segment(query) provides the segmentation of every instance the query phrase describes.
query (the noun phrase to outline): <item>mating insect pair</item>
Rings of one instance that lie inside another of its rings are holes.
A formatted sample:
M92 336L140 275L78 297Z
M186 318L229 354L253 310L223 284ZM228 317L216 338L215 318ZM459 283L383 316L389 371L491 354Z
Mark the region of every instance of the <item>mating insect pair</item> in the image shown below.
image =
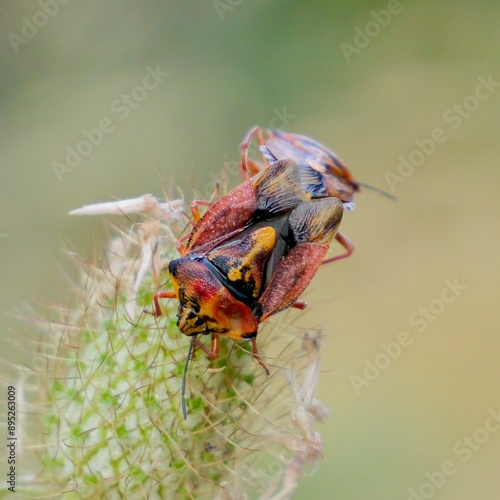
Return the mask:
M242 145L240 167L244 177L252 175L239 186L213 204L201 218L196 221L185 246L179 246L181 257L170 262L169 269L174 289L158 291L154 296L155 314L161 315L159 298L177 298L179 302L177 321L180 331L192 338L186 366L198 335L211 335L211 349L199 344L212 359L218 356L220 336L251 340L254 357L269 373L258 352L256 340L259 325L273 315L291 306L302 308L298 300L315 275L320 265L351 255L353 248L349 241L338 232L344 209L344 203L351 203L353 194L359 189L349 172L332 152L311 139L298 135L255 128L250 131ZM346 253L324 260L334 237L345 247ZM259 144L262 156L259 160L249 158L248 148L253 139ZM182 392L184 397L185 379Z

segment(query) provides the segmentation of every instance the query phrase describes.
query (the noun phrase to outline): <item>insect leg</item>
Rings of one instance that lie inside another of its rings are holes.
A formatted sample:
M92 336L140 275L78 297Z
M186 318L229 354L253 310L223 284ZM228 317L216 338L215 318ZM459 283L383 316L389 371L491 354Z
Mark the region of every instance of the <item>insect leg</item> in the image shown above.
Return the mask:
M325 259L322 263L322 265L331 263L338 260L349 257L353 253L355 248L351 241L347 237L338 231L335 238L346 250L346 252L336 256L329 258Z
M212 333L211 338L211 348L209 349L203 343L198 340L195 341L195 345L200 348L204 351L208 358L213 359L217 359L219 355L219 335L215 333Z
M163 314L160 307L159 300L157 299L163 298L161 299L166 298L170 299L177 298L175 291L171 290L163 290L155 292L155 293L153 297L154 305L154 310L153 315L158 317L163 315L161 314Z
M241 145L240 167L240 171L242 178L244 181L256 174L265 168L265 164L248 158L248 149L251 141L255 138L260 145L264 145L266 142L264 130L256 125L246 135Z
M256 360L262 367L266 373L267 376L270 376L270 372L268 368L262 359L258 350L257 344L257 340L258 339L254 338L251 340L252 344L252 348L253 356Z
M205 206L210 207L214 204L213 203L203 200L193 200L190 207L193 220L193 225L197 223L200 219L201 217L199 209L200 206Z

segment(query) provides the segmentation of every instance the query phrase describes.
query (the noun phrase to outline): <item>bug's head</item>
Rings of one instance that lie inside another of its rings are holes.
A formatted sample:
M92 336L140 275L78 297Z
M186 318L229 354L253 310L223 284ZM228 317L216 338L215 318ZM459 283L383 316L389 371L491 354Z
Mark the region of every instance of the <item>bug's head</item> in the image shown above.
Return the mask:
M169 269L171 277L179 299L179 306L177 314L177 323L180 331L188 336L216 333L237 339L250 338L256 334L258 327L258 321L249 307L233 297L230 292L221 282L203 263L188 257L184 257L170 262Z

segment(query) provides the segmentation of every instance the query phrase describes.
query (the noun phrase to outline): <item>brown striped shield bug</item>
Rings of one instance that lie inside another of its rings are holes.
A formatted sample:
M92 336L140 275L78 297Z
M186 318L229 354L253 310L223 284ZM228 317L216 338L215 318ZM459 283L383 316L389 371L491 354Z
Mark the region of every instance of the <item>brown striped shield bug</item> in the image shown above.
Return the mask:
M294 160L297 164L300 172L302 190L308 198L315 199L330 197L336 198L342 201L346 209L354 208L353 199L354 193L359 191L359 185L354 179L351 173L343 164L335 153L311 138L301 135L274 130L269 130L254 126L247 134L241 146L240 170L244 179L261 171L269 165L278 160L286 158ZM348 238L338 231L335 238L347 250L339 255L325 259L325 264L350 256L354 250L354 247ZM263 160L257 160L249 157L248 153L249 147L255 142L258 146Z
M194 226L184 247L178 247L182 257L169 262L169 271L173 285L173 291L160 290L154 295L155 315L161 315L159 298L178 298L177 324L181 332L192 337L190 353L194 345L200 345L211 359L218 357L220 336L251 340L254 358L269 372L258 352L256 340L259 325L273 315L294 305L314 277L325 256L341 222L344 208L342 201L335 197L312 199L304 194L302 172L295 161L286 159L274 162L214 203ZM197 335L211 335L211 349L207 348L197 342Z

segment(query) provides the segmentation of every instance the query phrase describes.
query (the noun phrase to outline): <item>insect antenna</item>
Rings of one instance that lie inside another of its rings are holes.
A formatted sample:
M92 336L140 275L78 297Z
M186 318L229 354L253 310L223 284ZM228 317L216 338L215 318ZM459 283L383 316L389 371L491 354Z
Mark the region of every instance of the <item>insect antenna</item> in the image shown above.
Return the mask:
M184 369L183 374L181 389L182 403L182 409L184 420L187 420L187 413L185 393L186 391L186 383L188 366L190 361L193 349L197 336L198 335L193 335L191 343L190 343Z
M394 201L398 201L398 198L395 196L382 189L372 185L360 182L358 182L358 185L363 188L377 192L390 199Z

